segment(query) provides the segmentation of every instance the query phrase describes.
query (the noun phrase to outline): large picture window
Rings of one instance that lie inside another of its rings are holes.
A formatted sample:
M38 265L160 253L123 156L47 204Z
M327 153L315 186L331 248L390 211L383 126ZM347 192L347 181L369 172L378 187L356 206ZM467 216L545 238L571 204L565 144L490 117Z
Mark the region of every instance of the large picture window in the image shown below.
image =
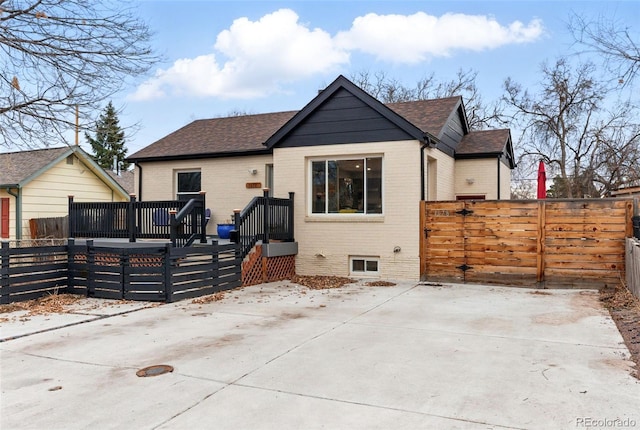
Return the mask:
M352 213L367 214L382 214L382 157L369 157L367 158L320 160L311 161L311 199L311 213L318 214Z
M183 172L177 172L177 195L179 199L182 196L186 196L197 195L201 190L201 171L185 171Z

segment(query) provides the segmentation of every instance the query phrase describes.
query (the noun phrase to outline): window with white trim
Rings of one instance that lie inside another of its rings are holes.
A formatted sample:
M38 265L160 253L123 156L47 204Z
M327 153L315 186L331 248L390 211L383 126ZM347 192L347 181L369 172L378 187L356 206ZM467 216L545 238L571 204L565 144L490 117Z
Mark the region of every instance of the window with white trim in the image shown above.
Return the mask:
M350 274L354 276L370 276L379 275L379 257L369 257L351 256L350 259Z
M182 196L198 195L201 190L201 173L198 169L198 171L180 171L176 172L176 192L178 199Z
M311 160L310 172L311 176L311 181L310 205L312 214L382 214L383 203L382 198L382 157L371 157L335 159Z

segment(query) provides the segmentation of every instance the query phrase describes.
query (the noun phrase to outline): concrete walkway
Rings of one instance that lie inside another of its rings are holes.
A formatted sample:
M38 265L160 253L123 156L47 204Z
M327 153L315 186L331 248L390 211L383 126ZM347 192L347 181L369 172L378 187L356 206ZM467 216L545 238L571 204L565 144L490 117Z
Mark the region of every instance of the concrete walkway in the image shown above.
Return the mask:
M97 305L83 300L76 313L2 322L0 350L1 368L1 429L12 429L489 429L640 428L640 381L630 376L631 362L622 339L595 291L533 290L488 286L419 284L402 282L393 287L346 286L340 289L315 291L283 281L229 292L223 301L200 305L188 301L144 308L148 303ZM136 377L136 370L157 364L173 365L174 372L151 377Z

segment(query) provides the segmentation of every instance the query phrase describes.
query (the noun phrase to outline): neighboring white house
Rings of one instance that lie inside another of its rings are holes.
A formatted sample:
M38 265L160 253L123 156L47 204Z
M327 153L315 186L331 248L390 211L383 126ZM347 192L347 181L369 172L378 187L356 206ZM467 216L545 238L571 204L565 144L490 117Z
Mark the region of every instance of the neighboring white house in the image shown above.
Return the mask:
M289 192L295 192L295 238L299 242L295 270L300 274L384 277L394 279L418 279L420 275L420 224L419 201L424 200L489 199L509 199L511 171L515 165L509 129L470 132L461 97L455 97L384 105L341 75L298 112L285 112L195 121L130 156L128 160L135 163L136 189L140 200L159 200L204 191L214 217L208 233L215 234L215 224L229 218L233 210L242 208L266 186L275 197L287 197Z
M53 148L5 153L0 153L0 212L2 216L0 226L0 239L14 240L19 239L29 239L31 235L29 224L31 218L41 218L62 217L68 215L68 196L73 195L76 201L99 201L108 202L129 200L129 194L113 177L104 170L84 151L78 145L59 148Z

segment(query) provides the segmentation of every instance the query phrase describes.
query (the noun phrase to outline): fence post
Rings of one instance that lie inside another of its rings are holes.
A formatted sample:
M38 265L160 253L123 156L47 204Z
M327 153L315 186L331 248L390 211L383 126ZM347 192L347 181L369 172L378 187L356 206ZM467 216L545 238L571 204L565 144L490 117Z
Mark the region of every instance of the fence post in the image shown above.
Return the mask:
M220 282L219 273L219 255L220 251L219 244L218 240L213 239L211 244L212 260L212 285L214 289L219 286Z
M0 262L1 260L0 269L0 304L6 304L10 303L9 278L9 243L8 241L3 241L1 245L0 252Z
M95 294L95 290L94 273L96 272L95 261L95 251L94 244L93 240L86 240L87 254L87 297L93 297Z
M75 244L75 238L68 238L67 243L67 284L66 293L72 293L75 289L75 281L74 272L71 268L74 267L75 257L74 253L73 248Z
M175 209L171 209L170 211L169 209L170 219L170 239L172 246L176 247L177 239L177 231L178 227L176 224L176 218L177 210Z
M125 300L128 299L128 293L130 289L130 279L129 275L130 269L130 258L129 249L125 248L121 248L119 251L120 279L120 289L121 299Z
M172 248L171 244L165 244L163 260L164 279L165 297L165 302L169 303L173 302L173 297L172 274L172 261L171 254Z
M76 217L75 211L73 209L73 204L74 196L69 194L68 199L68 233L69 237L75 237L75 233Z
M234 260L235 270L239 272L240 274L240 286L242 286L244 281L243 280L242 264L243 260L243 251L244 245L241 246L240 242L239 242L235 244L234 251ZM218 259L219 257L219 252L218 254Z
M129 242L136 242L136 218L135 214L136 200L136 194L130 194L130 199L128 204L127 217L127 228L129 235Z
M233 243L239 244L242 240L240 232L241 224L241 209L233 209L233 219L234 229L230 233L229 240Z
M294 236L294 192L289 192L289 196L288 221L289 225L288 226L288 236L287 240L291 241L291 242L295 241Z
M206 194L205 190L200 192L202 207L201 206L200 228L201 232L200 243L207 243L206 232L207 221L206 216Z
M536 279L538 287L543 287L545 280L544 274L545 270L545 253L546 231L546 204L545 200L537 200L538 219L537 232L536 269Z
M269 196L269 188L264 188L263 191L264 202L263 209L263 229L264 231L263 244L269 244L270 217L269 209L270 205Z

